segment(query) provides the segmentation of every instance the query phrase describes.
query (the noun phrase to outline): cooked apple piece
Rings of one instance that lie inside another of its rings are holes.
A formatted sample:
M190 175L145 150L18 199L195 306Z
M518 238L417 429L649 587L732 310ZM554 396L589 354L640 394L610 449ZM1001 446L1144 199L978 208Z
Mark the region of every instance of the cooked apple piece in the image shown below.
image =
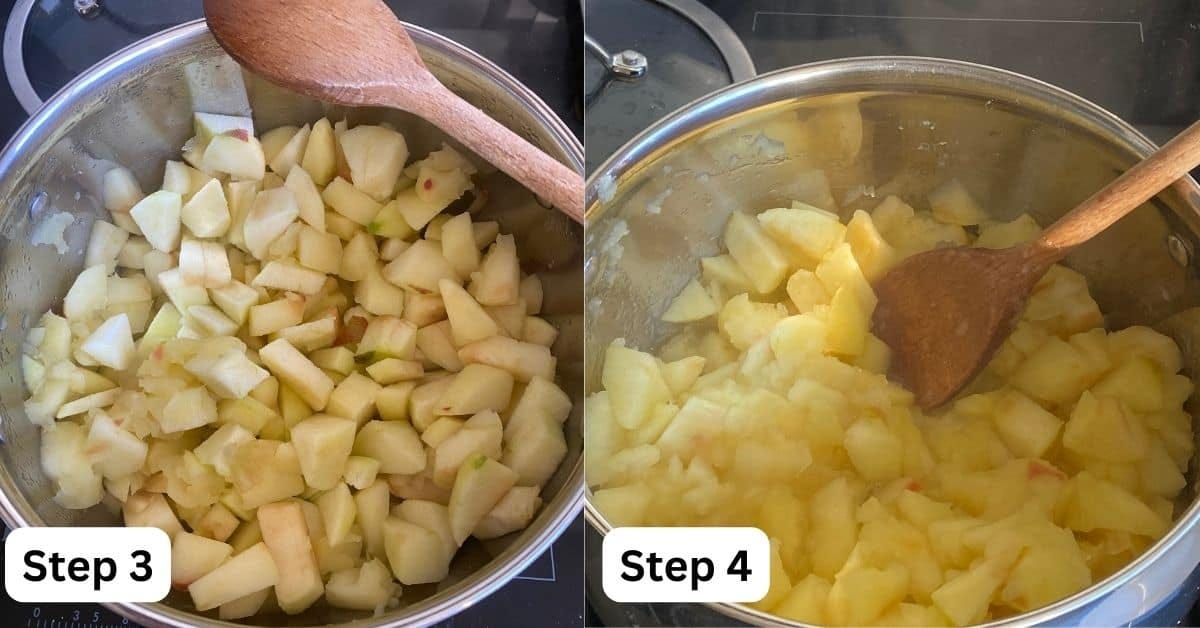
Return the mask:
M82 320L96 312L103 309L107 303L106 284L107 271L104 265L100 264L89 267L79 274L68 291L63 302L63 312L66 319L73 321Z
M498 368L482 364L471 364L466 366L453 380L440 399L435 410L440 415L472 415L484 410L501 411L508 407L513 390L513 377L511 373Z
M356 368L354 353L344 346L337 346L318 350L308 355L310 359L316 365L324 370L329 370L346 376Z
M163 291L180 312L185 312L192 306L209 304L208 291L202 286L189 284L183 277L182 272L176 268L159 273L158 279Z
M602 377L604 387L609 393L613 408L613 416L621 426L627 429L637 429L648 420L655 405L670 400L671 394L666 382L663 378L657 362L652 356L614 342L607 349ZM552 379L552 374L549 378L543 375L543 379Z
M363 335L359 342L356 354L360 356L368 356L372 359L394 358L405 359L411 359L414 355L416 344L416 328L410 323L394 316L382 315L373 319L369 322Z
M374 420L366 423L359 431L354 443L353 454L373 458L380 462L380 473L389 474L410 474L419 472L426 467L426 457L424 448L415 430L404 421L388 421Z
M145 255L154 249L143 237L131 235L122 247L118 254L116 262L119 267L128 269L145 270L144 261Z
M416 386L416 382L408 381L383 387L376 396L376 408L382 420L393 421L403 421L408 419L409 414L408 409L409 401L412 392Z
M61 419L71 417L110 406L115 400L120 390L110 389L83 396L61 405L55 414L55 418Z
M212 179L197 191L181 208L181 221L197 238L222 237L229 228L231 221L229 207L220 181Z
M479 268L480 262L479 250L475 243L469 214L463 213L450 218L443 226L441 241L443 257L447 259L460 277L468 277Z
M447 203L424 199L416 192L415 188L408 188L397 193L396 197L392 203L399 214L407 225L416 231L425 228L433 222L446 207Z
M866 278L863 269L855 258L850 244L842 243L833 248L818 265L814 272L825 288L828 294L834 294L840 289L845 289L858 297L858 302L866 312L873 312L877 299Z
M279 175L285 177L289 175L292 168L300 162L305 151L311 130L311 126L306 124L295 132L289 140L268 160L270 169Z
M217 421L217 406L215 401L204 387L196 387L187 389L172 396L164 408L159 422L163 432L168 433L181 432L212 423Z
M484 308L487 313L499 327L501 334L518 339L522 336L526 315L526 305L519 299L514 304L500 306L488 306Z
M129 496L125 501L122 507L123 520L125 525L131 527L156 527L163 530L172 538L183 531L181 524L164 496L159 493L139 492Z
M305 481L310 487L320 490L328 490L339 484L344 472L344 467L354 445L356 427L353 421L334 416L322 415L314 415L290 427L291 439L296 451ZM336 545L340 540L331 540Z
M486 364L507 370L513 374L517 381L527 382L537 375L546 379L553 379L554 375L556 360L547 347L497 336L464 345L459 351L459 358L465 363L477 363Z
M106 320L90 334L80 347L82 351L102 365L118 370L123 370L131 366L136 351L133 341L128 317L124 314L119 314Z
M725 228L724 238L731 255L757 293L766 294L775 289L786 277L790 264L784 252L753 218L740 211L734 211Z
M503 434L503 425L498 415L492 411L486 411L475 415L463 423L463 426L437 445L433 457L433 480L438 486L449 489L453 486L456 475L464 462L476 455L481 454L490 458L499 458L502 450Z
M468 291L481 305L490 306L508 305L516 302L519 296L520 270L514 238L509 235L500 235L484 257L477 272L472 273Z
M494 507L515 484L517 480L517 473L503 465L483 455L477 455L464 462L456 477L448 508L451 530L457 543L461 545L487 513Z
M401 502L392 508L391 515L424 528L434 533L443 545L447 554L451 556L458 551L459 545L455 540L451 531L447 506L433 501L412 499Z
M378 266L379 255L376 241L372 236L362 231L356 231L346 244L344 253L340 262L339 276L348 281L361 281L367 278L372 267Z
M296 292L306 295L312 295L320 292L325 283L325 274L306 268L287 261L272 260L266 264L251 282L252 286Z
M354 494L355 508L357 515L357 519L362 531L366 553L370 557L384 557L385 553L383 541L383 522L387 518L390 496L388 482L381 478Z
M494 336L499 333L499 328L495 322L473 297L455 281L443 278L439 283L439 290L444 303L456 346L462 346Z
M206 368L201 366L193 373L217 396L226 399L242 399L269 377L268 372L250 360L243 350L235 350L220 355ZM191 361L185 367L191 371Z
M420 362L393 358L385 358L374 363L367 367L367 372L374 381L381 385L388 385L403 381L418 379L423 376L424 370Z
M413 291L406 291L404 318L418 327L423 327L445 319L447 315L444 302L440 295Z
M237 554L204 576L193 582L188 589L197 610L205 611L240 598L248 591L256 591L277 585L280 580L280 571L275 562L270 551L265 543L259 543Z
M232 467L233 486L240 492L243 508L252 509L265 504L298 495L305 490L297 453L291 444L269 440L254 440L240 444L234 455Z
M421 433L421 440L428 446L435 449L443 442L460 430L465 422L465 420L460 418L444 416L438 418L432 423Z
M383 276L390 282L403 288L428 292L439 292L441 280L449 280L457 285L459 279L450 263L442 254L439 246L427 240L417 240L398 257L383 268Z
M102 183L102 197L104 206L109 212L118 213L128 213L144 196L140 185L130 170L122 167L116 167L104 172Z
M338 331L338 319L334 316L326 316L316 320L282 329L277 334L277 338L285 339L302 352L310 352L331 346L335 341Z
M334 487L316 498L315 502L320 510L323 521L327 539L331 545L337 545L343 542L349 534L356 517L356 506L348 487L345 483L337 482Z
M405 165L409 152L403 135L386 127L370 125L360 125L342 132L338 140L356 188L368 194L376 200L381 201L392 195L395 183Z
M842 287L837 290L832 299L827 317L825 340L825 352L846 356L857 356L862 354L865 349L871 321L870 320L871 313L849 287Z
M453 340L452 330L448 320L443 320L421 328L417 331L416 340L417 347L428 361L448 371L455 372L460 371L464 366Z
M240 425L256 435L262 432L263 428L276 419L278 415L272 408L251 397L236 399L224 399L218 402L218 422L223 425L228 424Z
M541 377L534 377L524 389L508 414L505 431L509 438L526 424L537 420L550 422L560 425L566 421L572 407L570 397L554 383Z
M299 232L298 249L298 260L302 266L316 270L324 273L337 274L341 266L343 248L340 240L335 234L323 232L305 225Z
M383 535L387 556L393 575L402 583L408 585L437 582L445 578L448 573L449 564L452 557L435 533L420 526L393 516L387 518L383 523Z
M940 222L954 225L967 226L980 224L986 220L987 216L961 182L956 179L950 179L937 187L928 194L928 200L934 218Z
M401 212L402 203L398 200L393 200L384 204L366 226L367 231L372 235L387 238L399 238L401 242L412 236L416 231L407 221Z
M84 265L90 267L97 265L103 265L108 273L114 272L117 262L117 258L130 236L128 232L102 220L95 220L93 224L85 254Z
M253 121L250 117L196 112L193 116L193 125L196 138L203 144L208 142L215 136L232 132L241 132L237 135L249 137L254 135Z
M668 307L661 319L666 322L679 323L697 321L715 315L718 310L717 305L699 283L693 279L683 289Z
M285 339L278 339L260 349L259 355L266 367L285 384L300 395L301 399L313 409L319 411L324 409L334 386L331 379Z
M452 377L444 377L422 384L413 389L409 397L409 419L411 423L417 430L422 431L437 418L436 406L445 390L452 382Z
M186 201L206 183L212 177L179 161L168 161L165 165L162 187L163 191L176 193L181 196L181 200Z
M276 332L286 327L296 325L302 322L304 313L305 301L304 297L293 293L285 293L282 298L266 304L252 306L249 310L248 327L250 335L261 336Z
M205 148L202 163L205 170L230 174L234 179L247 180L255 180L262 179L265 173L266 161L263 149L258 140L252 136L242 137L238 133L218 135L212 138Z
M238 517L228 508L219 503L214 505L195 523L194 532L201 536L218 541L224 542L231 537L240 524Z
M504 464L519 475L519 484L526 486L540 486L546 483L555 472L567 453L567 447L561 424L543 419L529 422L517 430L511 432L511 436L506 443L501 460Z
M358 224L336 212L330 210L325 212L325 228L327 232L336 234L342 240L346 242L350 240L357 234L363 232Z
M163 190L155 192L144 198L131 208L129 213L147 240L157 250L169 253L178 247L180 238L182 197L177 193Z
M118 478L130 475L140 469L144 462L148 451L147 445L133 434L119 427L108 414L99 411L94 417L87 436L86 449L88 460L96 471L100 472L105 478Z
M376 200L341 177L337 177L331 181L322 193L322 198L325 204L344 217L361 226L368 226L383 207Z
M538 487L513 486L476 525L471 535L482 540L497 538L526 528L542 504Z
M387 566L381 560L375 559L363 563L360 567L341 570L333 573L326 585L326 598L330 605L339 608L368 611L383 607L396 593L397 587Z
M256 195L242 225L243 238L249 252L259 259L265 259L268 248L274 240L283 234L299 215L300 209L294 194L286 188L276 188L260 192Z
M355 372L350 374L338 384L330 396L326 409L328 413L354 421L357 426L361 426L375 414L375 400L381 386L373 380Z
M224 314L240 326L247 322L250 310L258 302L258 292L240 281L232 280L224 285L210 290L209 294L212 301Z
M350 456L346 462L343 478L348 485L358 490L364 489L374 483L379 471L379 461L372 458L361 456Z
M225 543L187 532L182 532L175 536L172 543L171 582L175 587L186 588L203 576L214 570L232 554L232 547Z
M336 162L335 141L332 126L327 118L322 118L313 124L300 164L317 185L327 185L336 172Z
M254 434L240 425L234 424L225 424L219 428L194 450L198 459L214 468L223 478L230 479L232 472L232 462L239 446L243 443L254 440Z
M404 310L404 291L386 280L383 274L383 270L376 264L372 264L368 267L366 277L361 281L355 284L354 300L366 310L371 313L381 316L400 316Z
M389 262L393 260L411 245L411 242L397 237L387 237L379 247L381 261Z

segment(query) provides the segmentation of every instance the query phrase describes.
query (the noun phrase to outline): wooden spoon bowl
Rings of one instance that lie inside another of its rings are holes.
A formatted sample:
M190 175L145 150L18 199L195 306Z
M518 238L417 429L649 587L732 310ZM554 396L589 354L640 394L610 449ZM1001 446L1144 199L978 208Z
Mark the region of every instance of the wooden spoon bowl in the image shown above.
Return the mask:
M1037 282L1053 264L1061 260L1071 249L1089 240L1200 164L1200 125L1199 121L1058 220L1031 243L998 251L964 246L926 251L902 261L874 285L879 301L873 315L873 330L893 351L891 376L913 392L919 406L928 410L946 403L981 371L1016 325Z

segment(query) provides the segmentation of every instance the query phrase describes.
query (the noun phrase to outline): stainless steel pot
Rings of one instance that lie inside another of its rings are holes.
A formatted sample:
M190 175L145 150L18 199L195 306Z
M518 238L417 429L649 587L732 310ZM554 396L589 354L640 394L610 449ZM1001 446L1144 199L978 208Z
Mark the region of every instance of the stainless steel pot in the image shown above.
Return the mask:
M1050 85L1014 73L973 64L930 58L875 57L839 60L780 70L730 87L688 105L636 137L595 172L588 182L585 278L589 327L586 342L588 391L598 390L603 347L619 336L640 347L654 347L669 331L658 320L667 303L696 272L698 257L717 253L721 229L732 210L775 207L795 199L841 207L871 207L890 192L915 200L944 179L957 176L994 216L1007 219L1027 211L1045 226L1155 147L1131 126L1092 103ZM1189 177L1068 257L1067 264L1084 273L1111 329L1145 323L1173 335L1182 345L1191 376L1200 376L1200 293L1193 254L1200 229L1200 188ZM1192 461L1186 493L1177 505L1175 527L1139 559L1107 579L1059 603L998 623L1118 625L1145 615L1168 600L1200 561L1200 504L1195 503L1196 460ZM809 153L803 140L781 132L780 121L856 105L862 120L860 145ZM715 617L757 624L780 624L780 619L739 604L711 604ZM612 527L589 501L584 515L602 535ZM831 194L826 194L817 171L823 172Z
M19 354L27 330L49 306L57 304L80 268L91 221L102 214L99 177L116 163L132 168L146 189L157 189L165 159L178 159L179 148L190 135L193 100L237 108L237 94L225 89L219 66L233 64L211 38L202 20L167 30L112 55L62 89L25 124L0 155L0 197L6 200L0 219L0 331L0 500L0 517L11 527L46 525L119 525L120 516L102 506L86 511L68 511L54 505L52 488L40 470L37 431L23 415ZM581 402L567 424L569 455L544 490L545 507L526 531L463 550L443 584L406 587L401 607L377 617L322 607L293 618L274 617L263 620L281 624L371 626L423 625L445 619L498 589L544 551L579 512L583 488L581 457ZM582 304L581 279L582 229L556 212L541 207L531 195L502 175L495 172L482 179L492 198L487 214L516 236L530 269L543 277L546 313L561 331L558 347L561 385L579 402L582 395ZM498 67L469 50L432 32L411 25L407 26L429 68L452 89L573 168L582 170L583 156L581 144L542 101ZM246 76L246 87L259 129L347 114L352 122L389 120L404 132L415 155L439 147L445 136L415 117L386 110L335 110ZM163 604L110 604L109 608L143 624L167 626L233 625L194 613L188 596L174 592ZM65 233L70 250L62 256L52 246L32 246L31 235L48 216L61 210L76 217ZM189 92L188 75L204 89Z

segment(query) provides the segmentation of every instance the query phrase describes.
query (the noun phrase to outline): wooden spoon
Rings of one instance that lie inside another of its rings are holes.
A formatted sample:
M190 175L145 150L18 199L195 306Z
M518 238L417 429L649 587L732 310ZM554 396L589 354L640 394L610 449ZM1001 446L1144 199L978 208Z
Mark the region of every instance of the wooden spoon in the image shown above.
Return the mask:
M906 259L881 278L874 287L879 300L873 315L874 332L893 350L892 376L914 393L917 403L926 410L942 405L964 387L985 365L1014 328L1036 283L1052 265L1062 259L1070 250L1092 238L1200 164L1200 122L1196 123L1048 227L1037 240L1020 246L996 250L962 247L931 250Z
M430 122L582 224L584 179L449 90L428 71L403 25L381 0L205 0L204 6L209 28L218 42L239 63L273 83L321 100L351 106L383 106L406 110Z

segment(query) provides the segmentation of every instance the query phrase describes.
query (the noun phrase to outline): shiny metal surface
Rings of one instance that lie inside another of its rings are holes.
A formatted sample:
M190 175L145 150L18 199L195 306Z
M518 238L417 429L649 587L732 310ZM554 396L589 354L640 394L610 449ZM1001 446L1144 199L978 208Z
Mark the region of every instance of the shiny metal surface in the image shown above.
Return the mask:
M46 308L56 305L80 268L91 221L103 214L99 185L102 174L116 163L132 168L146 190L158 187L165 159L173 158L190 134L193 100L236 103L237 98L223 98L219 66L231 63L211 38L202 20L170 29L116 53L66 86L21 128L0 155L0 195L7 200L0 221L0 393L0 516L9 527L37 525L111 525L120 521L116 511L101 506L82 512L58 508L39 466L37 430L24 418L21 403L24 394L17 365L24 334ZM545 550L578 513L583 489L581 450L582 403L577 405L567 424L568 457L542 493L547 504L527 530L496 541L464 547L443 584L406 587L401 607L377 617L320 606L296 617L268 616L265 624L377 626L424 625L443 620L499 588ZM547 317L559 327L560 384L578 401L582 395L582 303L581 284L582 229L557 212L541 207L531 195L501 174L492 173L480 180L493 200L484 214L515 235L529 269L543 276ZM429 68L453 90L577 170L582 170L582 147L562 122L534 95L493 64L448 39L411 25L407 26ZM403 130L415 155L439 147L445 136L421 120L395 111L330 108L246 76L247 89L259 129L315 119L318 115L348 116L352 122L387 120ZM233 625L193 613L187 596L174 593L162 604L108 604L137 623L156 626ZM29 245L36 223L57 212L68 212L76 218L64 233L71 250L61 257L52 247ZM200 94L190 92L186 75L199 76ZM31 213L35 201L44 207Z
M597 390L604 346L617 337L641 348L655 347L670 331L658 319L670 300L697 271L697 257L716 254L726 217L736 209L766 209L799 200L841 211L872 207L888 194L897 193L920 208L928 191L946 178L957 177L993 216L1005 220L1027 211L1045 226L1155 148L1151 142L1129 125L1096 105L1055 87L1014 73L968 63L918 57L866 57L831 61L781 70L726 88L681 109L638 136L604 163L588 181L585 286L588 299L587 390ZM1200 187L1188 177L1067 258L1066 263L1085 274L1110 328L1146 323L1174 336L1184 350L1186 368L1194 378L1200 371L1200 289L1194 266L1181 266L1169 250L1183 245L1194 251L1200 227ZM1172 530L1141 557L1111 577L1065 600L996 624L1115 625L1133 621L1165 603L1200 561L1200 504L1195 502L1197 460L1193 460ZM789 132L804 117L849 108L861 114L862 141L850 147ZM733 621L795 625L740 604L713 604L711 626ZM589 500L584 509L589 523L602 534L612 528Z
M654 0L685 17L710 38L720 52L726 63L730 74L735 82L748 79L758 74L752 59L740 38L721 17L697 0Z
M645 74L648 64L646 56L634 50L625 50L615 54L611 53L595 39L589 35L584 34L584 43L586 50L601 62L608 71L618 78L627 79L635 79Z

